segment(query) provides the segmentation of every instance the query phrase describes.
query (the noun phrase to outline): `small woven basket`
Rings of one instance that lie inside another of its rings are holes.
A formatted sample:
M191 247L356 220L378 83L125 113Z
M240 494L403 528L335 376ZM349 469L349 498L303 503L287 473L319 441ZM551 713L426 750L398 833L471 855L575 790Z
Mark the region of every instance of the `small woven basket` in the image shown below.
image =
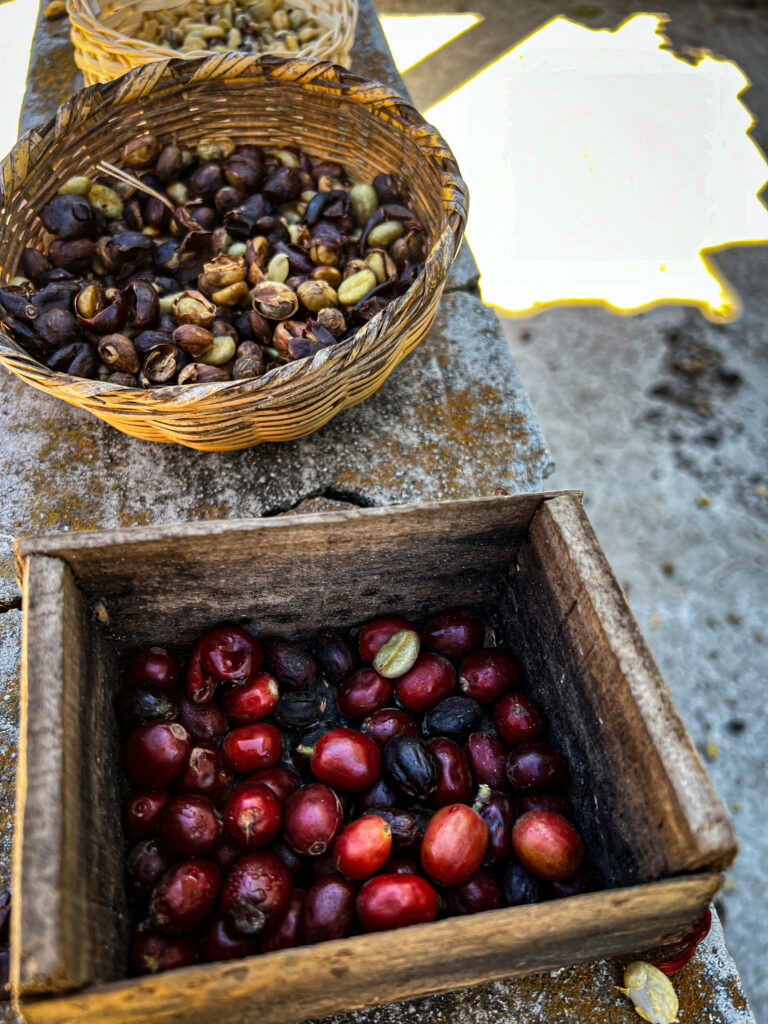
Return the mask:
M169 58L207 58L211 54L206 51L192 51L184 53L137 38L135 34L141 28L142 14L162 10L169 13L188 4L188 0L140 0L130 3L118 0L100 6L98 0L66 0L76 63L83 73L86 86L99 82L107 82L137 67ZM348 67L358 16L358 0L291 0L291 7L302 11L314 18L321 30L318 36L297 52L284 51L274 48L269 53L287 58L304 57L324 60Z
M204 60L169 60L139 68L113 82L84 89L65 102L50 121L26 134L0 165L0 281L14 276L24 246L42 246L49 242L38 213L64 179L74 175L95 175L100 160L117 161L123 144L146 130L190 147L205 134L229 135L235 142L277 147L299 145L314 157L340 160L356 179L370 181L379 172L395 173L404 185L404 197L425 225L430 248L423 271L409 290L358 330L354 337L250 380L141 389L126 388L52 371L26 354L12 339L0 333L0 363L31 385L86 410L125 433L147 440L172 442L207 451L236 450L264 442L294 439L316 431L336 414L374 394L397 364L423 339L433 321L448 271L462 239L467 213L468 195L449 147L408 102L390 90L323 62L219 53Z

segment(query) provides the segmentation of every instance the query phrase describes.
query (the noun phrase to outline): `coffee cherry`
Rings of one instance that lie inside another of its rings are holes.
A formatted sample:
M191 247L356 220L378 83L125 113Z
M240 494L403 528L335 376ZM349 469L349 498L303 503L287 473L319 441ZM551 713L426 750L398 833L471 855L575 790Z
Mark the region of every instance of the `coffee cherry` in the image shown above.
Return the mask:
M336 841L334 848L334 864L340 873L351 880L358 881L372 876L384 865L392 850L392 834L389 824L380 815L368 815L353 822L343 830Z
M309 689L314 683L317 677L317 664L313 656L302 647L279 638L264 641L265 667L277 680L282 687L292 691Z
M248 851L245 847L228 838L225 834L222 840L218 845L211 853L208 858L218 867L223 876L227 874L238 859Z
M195 964L198 959L198 946L194 936L183 935L172 937L150 930L137 932L132 936L129 948L129 970L132 975L154 974Z
M222 812L223 823L227 833L235 842L249 849L265 846L275 838L281 827L283 814L280 800L268 786L250 780L236 786L225 801Z
M251 936L245 936L234 931L219 913L209 920L203 931L200 944L202 958L203 962L216 962L237 959L252 955L258 951L257 940Z
M424 653L419 655L411 669L397 680L395 689L398 700L410 712L424 712L452 694L456 684L456 672L450 662L439 654Z
M152 895L149 911L152 922L157 929L167 935L181 935L198 927L213 912L221 883L220 872L210 861L199 859L181 861L170 868L157 883Z
M198 743L191 751L188 762L177 781L178 792L182 794L194 794L206 797L216 806L222 803L233 781L233 774L226 763L222 750L211 743Z
M174 862L170 854L161 848L156 839L148 839L137 844L129 853L126 862L126 888L129 896L133 902L145 906L156 884Z
M440 767L436 756L424 740L419 737L401 734L388 741L383 750L383 764L385 770L398 789L414 801L427 796L437 788L440 772Z
M416 848L421 841L423 833L423 828L416 812L391 807L378 809L375 813L385 821L390 829L393 849L406 848L410 850Z
M394 692L393 684L372 668L363 668L358 670L345 680L338 693L338 705L340 712L348 718L362 718L384 707L391 702Z
M439 765L439 775L437 787L430 795L430 802L437 807L447 806L451 804L468 802L472 791L472 786L468 759L463 750L451 740L443 737L429 739L428 745L436 757Z
M325 630L320 632L315 639L315 650L325 678L332 684L339 683L353 672L357 663L357 659L350 645L342 634L334 630Z
M225 625L217 627L206 634L199 643L203 671L216 679L243 683L249 681L258 670L262 659L262 649L255 637L238 627Z
M542 890L538 879L517 861L513 861L507 866L503 879L503 888L504 905L508 907L538 903L542 898Z
M365 625L360 633L359 642L360 656L364 662L371 664L380 647L396 633L402 630L410 630L415 632L415 627L407 620L398 616L382 616Z
M485 784L492 790L505 791L509 788L506 774L506 761L507 753L499 741L488 733L477 732L471 734L467 740L464 748L469 761L472 777L476 787Z
M381 870L381 874L409 874L420 875L420 867L413 861L408 858L399 856L390 857Z
M130 781L148 789L162 789L168 786L182 771L188 759L191 749L190 736L181 725L174 723L156 722L139 727L129 738L124 748L122 763L124 772Z
M446 736L460 745L467 739L468 735L479 728L482 718L482 712L479 704L467 697L461 696L454 696L442 701L427 712L422 723L422 730L425 736Z
M445 890L444 896L449 913L456 915L463 915L497 909L501 907L501 894L498 885L493 876L484 870L480 870L468 882L461 886Z
M370 787L379 775L381 767L381 757L378 747L370 738L352 729L338 728L329 731L318 739L313 751L303 751L311 756L310 766L312 773L321 781L343 792L360 792Z
M301 911L306 893L299 889L293 889L288 902L282 913L271 920L264 929L260 937L260 949L262 953L300 946L302 944L299 927Z
M579 834L570 822L556 813L545 811L531 811L524 814L517 820L512 831L512 845L516 855L524 867L539 877L549 881L564 881L574 875L580 864L583 856L583 844Z
M360 726L360 731L371 738L381 749L393 735L405 734L418 735L418 728L412 717L404 711L398 709L386 707L375 711L363 720Z
M507 777L513 788L522 792L536 793L543 792L557 788L565 777L567 766L565 759L556 749L545 743L526 743L513 748L507 759Z
M275 853L283 862L291 874L296 884L304 888L309 884L313 876L313 871L320 857L308 857L298 854L281 836L269 846L269 851Z
M435 652L449 658L463 658L482 646L485 636L485 626L477 616L467 611L457 610L442 613L431 618L424 626L422 632L422 642L425 650Z
M161 814L158 826L158 839L169 852L180 857L206 857L220 841L222 834L222 826L211 802L207 797L196 795L184 795L170 798Z
M309 729L322 721L327 708L327 702L326 698L317 693L309 691L296 691L282 694L275 709L274 718L278 725L285 729L293 731L303 731Z
M474 876L482 864L488 844L488 833L486 825L477 812L463 804L455 804L439 809L429 822L423 837L420 854L422 868L430 878L442 885L449 886L463 885Z
M178 717L179 709L171 694L167 691L155 685L146 683L129 683L122 687L115 700L115 711L121 726L126 731L131 732L144 724L154 721L172 721Z
M125 678L127 683L139 683L150 684L166 690L173 690L177 685L181 675L177 659L165 649L161 647L151 647L140 650L132 656L126 667Z
M278 703L280 693L277 681L266 672L259 672L249 681L242 685L234 685L224 691L221 697L223 709L230 722L237 724L246 724L260 721L273 712Z
M401 793L389 778L383 775L376 781L372 787L364 792L357 798L356 805L357 812L360 814L382 808L395 806L401 801Z
M494 708L494 721L497 733L503 743L510 747L535 740L544 733L544 723L534 703L525 695L518 693L510 693L501 697Z
M351 933L354 922L357 890L352 882L338 874L324 876L313 883L306 895L301 906L298 932L302 942L308 944L347 937Z
M138 790L131 793L124 802L122 812L122 819L124 832L129 839L137 840L154 836L161 811L170 797L166 791L159 790Z
M588 876L585 870L583 862L573 875L566 879L562 880L555 880L545 883L544 889L549 898L563 898L580 894L588 890Z
M433 921L437 915L439 905L437 892L427 880L417 875L402 873L378 875L366 882L358 893L356 908L359 921L366 931L374 932Z
M299 779L295 772L285 767L278 766L260 770L252 775L248 781L254 783L260 783L269 787L283 804L299 787Z
M229 726L226 716L220 706L213 701L195 702L184 694L179 701L179 721L189 733L193 740L203 743L213 743L222 739L225 735Z
M225 879L221 896L221 914L226 923L237 932L247 935L258 935L270 920L281 914L288 902L292 886L291 877L283 863L275 854L264 851L245 854L237 861Z
M286 841L299 854L317 856L323 854L331 845L341 830L343 818L342 808L337 796L328 786L317 784L310 784L297 791L286 802L284 809L284 819L283 830Z
M466 695L481 703L492 703L519 683L519 668L515 659L505 652L496 648L488 648L470 654L461 665L459 686Z
M233 771L243 774L251 774L261 769L272 767L278 764L282 756L282 736L277 728L269 724L261 722L238 727L227 734L222 745L225 757Z
M488 831L488 845L484 861L485 865L495 865L506 860L510 852L512 840L512 829L517 816L517 809L514 803L503 794L498 792L490 792L484 801L480 795L475 805L475 809L485 823Z

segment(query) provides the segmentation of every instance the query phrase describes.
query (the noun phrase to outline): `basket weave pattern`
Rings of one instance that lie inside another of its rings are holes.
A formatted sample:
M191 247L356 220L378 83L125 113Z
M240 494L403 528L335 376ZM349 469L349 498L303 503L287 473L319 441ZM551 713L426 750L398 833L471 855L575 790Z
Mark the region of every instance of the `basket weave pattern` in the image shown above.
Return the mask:
M225 134L239 144L303 147L313 157L340 160L355 179L369 181L382 170L399 176L405 187L404 198L424 223L430 249L422 272L412 287L348 339L307 358L281 366L256 379L208 384L175 385L147 390L118 387L49 370L24 352L11 338L0 334L0 363L34 387L87 410L125 433L148 440L172 442L208 451L236 450L267 441L289 440L314 432L339 412L373 395L396 365L423 339L432 323L450 265L458 250L466 222L468 195L451 152L436 131L398 94L323 62L222 54L202 60L168 60L136 69L119 80L82 90L61 106L53 119L24 136L0 165L0 279L8 281L16 271L23 248L50 242L37 213L71 175L95 175L99 160L117 162L122 145L146 130L190 147L204 135Z
M142 14L162 10L170 13L186 4L188 0L137 0L131 3L118 0L100 6L97 0L66 0L76 63L83 73L86 85L109 81L137 67L169 58L209 58L209 51L192 51L185 53L137 38L135 34L141 28ZM304 57L325 60L348 68L358 16L358 0L291 0L292 8L301 10L315 19L320 30L319 35L296 53L273 48L269 53L287 58Z

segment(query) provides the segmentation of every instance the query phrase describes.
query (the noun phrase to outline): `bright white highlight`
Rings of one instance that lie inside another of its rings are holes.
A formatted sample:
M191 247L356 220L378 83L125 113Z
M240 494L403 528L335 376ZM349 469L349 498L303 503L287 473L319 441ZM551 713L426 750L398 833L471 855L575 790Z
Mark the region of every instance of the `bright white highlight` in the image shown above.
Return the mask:
M753 118L737 97L750 84L736 64L704 55L694 67L663 48L662 17L640 13L612 32L590 30L561 17L548 23L425 114L451 144L469 186L471 200L468 238L481 270L483 299L513 312L526 314L553 303L580 300L603 302L618 312L635 312L654 303L669 301L697 304L711 319L730 320L739 313L739 297L705 257L708 249L768 240L768 212L756 197L768 175L768 164L747 134Z
M481 20L476 14L461 14L429 15L383 15L380 20L392 52L398 70L402 73L467 30L471 28Z

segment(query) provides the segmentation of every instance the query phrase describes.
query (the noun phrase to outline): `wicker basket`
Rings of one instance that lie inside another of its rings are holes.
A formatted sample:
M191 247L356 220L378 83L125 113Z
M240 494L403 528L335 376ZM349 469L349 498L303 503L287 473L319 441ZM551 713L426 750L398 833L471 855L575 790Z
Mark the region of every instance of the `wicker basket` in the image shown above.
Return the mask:
M168 58L207 58L211 54L205 51L184 53L136 38L135 34L140 28L143 13L161 10L169 12L186 5L189 0L136 0L132 3L116 0L100 5L97 0L67 0L76 63L83 73L86 85L109 81L137 67ZM288 58L305 57L324 60L349 67L358 14L358 0L291 0L291 7L305 12L314 18L323 31L297 53L275 49L270 53Z
M339 159L357 179L368 180L381 171L397 174L405 184L407 200L425 224L430 250L421 275L407 292L358 330L353 337L252 380L143 389L125 388L55 372L35 361L8 337L0 334L0 363L34 387L87 410L122 431L142 439L173 442L208 451L236 450L264 442L294 439L317 430L340 411L357 404L376 391L396 365L420 342L432 324L447 274L459 246L466 221L468 196L453 156L437 132L400 95L324 62L222 54L203 60L170 60L136 69L116 81L82 90L61 106L53 119L24 136L0 165L0 279L7 281L15 272L23 247L48 240L37 212L55 194L59 181L75 174L94 174L99 160L115 161L124 143L147 129L189 145L210 132L230 135L236 142L275 146L301 145L312 156Z

